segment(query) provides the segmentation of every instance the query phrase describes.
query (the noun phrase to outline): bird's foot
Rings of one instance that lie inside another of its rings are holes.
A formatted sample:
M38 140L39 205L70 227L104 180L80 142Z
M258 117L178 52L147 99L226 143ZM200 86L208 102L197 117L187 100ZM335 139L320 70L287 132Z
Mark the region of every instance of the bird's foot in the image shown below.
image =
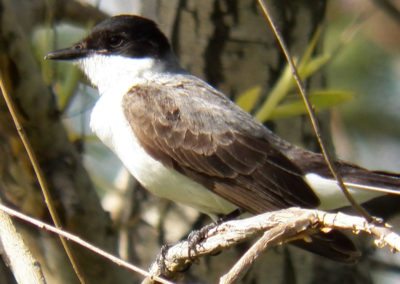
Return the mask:
M165 244L161 246L160 253L159 253L156 259L157 266L158 266L161 272L161 275L167 275L168 270L165 263L166 258L166 254L170 246L170 245Z
M157 257L156 260L157 265L160 271L161 271L161 275L166 276L170 274L171 272L168 268L166 264L166 263L168 260L166 258L168 250L171 246L166 244L162 246L160 252ZM185 262L183 265L182 263L178 270L174 272L177 272L182 273L186 271L190 268L192 263L190 262Z
M234 219L241 215L243 212L241 209L237 209L226 215L219 217L217 221L214 223L209 224L205 226L198 230L195 230L190 233L187 239L188 245L188 255L190 259L192 256L192 251L195 255L196 251L196 246L201 244L201 242L205 240L210 230L216 228L216 227L224 222Z
M209 231L219 225L217 224L219 223L212 223L200 228L202 229L192 231L189 235L187 239L188 245L188 254L189 258L192 258L192 251L194 256L197 253L196 246L200 245L202 241L204 241L205 240L207 236Z

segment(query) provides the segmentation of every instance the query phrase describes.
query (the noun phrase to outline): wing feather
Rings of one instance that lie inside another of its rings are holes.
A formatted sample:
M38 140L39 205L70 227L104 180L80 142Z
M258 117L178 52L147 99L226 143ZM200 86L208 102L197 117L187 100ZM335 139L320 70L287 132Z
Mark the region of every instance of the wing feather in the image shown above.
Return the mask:
M165 164L190 177L214 192L240 207L253 213L257 213L292 206L316 207L320 201L303 179L301 170L282 154L268 139L269 131L216 90L194 77L182 76L179 84L166 81L157 86L153 83L134 86L124 98L124 112L135 134L148 153Z

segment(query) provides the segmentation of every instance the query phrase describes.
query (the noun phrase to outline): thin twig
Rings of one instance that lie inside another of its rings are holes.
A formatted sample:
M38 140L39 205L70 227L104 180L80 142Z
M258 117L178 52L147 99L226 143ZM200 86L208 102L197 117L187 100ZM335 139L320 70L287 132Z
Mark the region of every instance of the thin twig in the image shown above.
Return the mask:
M307 97L306 92L293 60L285 43L281 35L271 17L268 9L263 0L258 0L259 5L262 9L264 15L267 22L270 26L273 31L285 57L291 69L294 80L295 79L298 90L302 98L307 110L308 114L322 153L331 173L337 182L340 188L347 199L352 206L363 216L370 222L374 220L367 211L358 204L354 199L346 187L340 174L337 170L336 166L331 157L325 145L323 138L322 139L320 128L317 121L314 110L312 106Z
M3 211L11 216L18 218L40 228L56 234L66 239L84 247L109 260L122 267L126 268L139 274L145 277L148 277L154 280L164 284L174 284L169 281L156 276L151 275L150 273L119 258L95 246L75 235L50 225L21 213L2 204L0 204L0 210Z
M226 284L233 283L238 280L241 274L249 269L252 264L262 252L266 250L268 246L269 247L275 246L284 240L285 235L284 233L283 226L280 225L270 230L265 232L262 237L257 240L235 264L226 274L221 277L219 283L222 284Z
M29 140L26 135L25 131L19 119L20 116L16 109L12 100L4 83L3 74L0 73L0 88L14 123L20 138L22 142L27 153L35 173L44 197L45 202L49 211L52 220L57 228L62 228L61 223L59 217L52 200L45 177L40 167L36 156L31 145ZM60 239L65 251L78 278L81 283L85 284L85 279L78 266L77 261L70 247L64 238L60 236Z

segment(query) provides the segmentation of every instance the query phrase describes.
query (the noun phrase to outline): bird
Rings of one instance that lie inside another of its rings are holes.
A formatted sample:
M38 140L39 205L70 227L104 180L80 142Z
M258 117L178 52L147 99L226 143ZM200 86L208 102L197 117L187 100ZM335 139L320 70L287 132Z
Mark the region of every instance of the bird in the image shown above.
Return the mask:
M204 81L182 68L167 38L154 21L138 15L116 15L97 24L85 38L70 47L49 52L44 59L71 61L80 67L94 86L98 89L99 97L91 113L90 127L100 140L112 150L141 185L155 195L196 209L215 219L239 209L250 214L257 214L291 207L312 208L335 210L349 204L329 170L322 155L296 146L281 138L240 108L225 95ZM393 173L372 171L337 159L336 166L350 192L358 202L364 202L372 198L395 191L400 185L400 176ZM311 241L296 240L295 244L305 249L336 261L355 263L361 254L351 240L341 232L333 230L327 233L317 233L311 236Z

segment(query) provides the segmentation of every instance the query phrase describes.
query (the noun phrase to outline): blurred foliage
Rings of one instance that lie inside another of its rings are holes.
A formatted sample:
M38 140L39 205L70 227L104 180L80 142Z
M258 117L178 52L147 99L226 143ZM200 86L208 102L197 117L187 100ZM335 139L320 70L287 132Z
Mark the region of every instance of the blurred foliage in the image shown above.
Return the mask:
M317 112L322 110L331 108L349 101L354 97L353 93L341 90L318 90L310 92L309 97L311 103ZM297 95L288 93L287 96L285 93L286 101L276 106L267 114L267 118L264 120L273 120L302 115L307 113L303 100ZM246 91L237 98L236 103L243 109L248 112L255 108L257 102L261 95L262 91L260 86L256 86Z
M250 89L239 96L236 102L238 105L248 112L252 112L255 109L257 109L255 116L259 121L264 122L268 120L279 119L306 114L307 111L303 101L299 95L296 99L291 98L290 102L284 102L294 90L295 84L289 65L286 65L280 77L263 103L259 107L257 104L262 92L261 86L256 86ZM331 61L333 52L327 51L321 54L314 54L316 47L321 35L321 29L318 29L309 44L297 66L299 75L302 80L306 80L311 76L316 74L319 70L327 65ZM323 109L330 108L350 100L353 96L350 92L327 90L313 91L309 96L311 102L316 111Z
M61 25L51 29L46 27L36 30L33 36L33 45L35 48L35 53L42 68L41 68L45 82L52 83L57 82L54 86L54 90L57 95L59 108L63 114L75 96L79 82L81 81L82 77L81 71L70 63L65 63L45 60L41 60L48 51L64 47L69 45L73 42L80 40L86 33L86 29L71 26L69 25Z
M311 91L309 94L309 99L314 108L317 112L322 110L331 108L337 105L342 104L351 100L354 96L351 92L336 90L319 90L315 91ZM303 101L296 96L296 99L283 103L277 106L272 112L270 116L271 119L279 119L297 115L302 115L307 113L307 111Z
M387 130L395 131L391 134L399 134L400 127L393 128L384 121L393 121L393 124L399 125L400 121L400 105L398 76L395 71L395 62L394 55L387 53L374 42L360 34L355 37L353 42L344 48L335 61L328 67L328 77L331 85L351 90L358 94L356 101L342 108L343 114L350 118L349 123L361 128L367 127L370 128L371 123L379 128L378 131ZM328 45L338 31L334 31L329 32Z
M336 115L337 119L334 125L339 133L334 133L333 137L339 136L335 143L338 152L341 157L370 168L375 169L391 170L396 172L400 172L400 151L398 151L398 140L400 136L400 45L400 25L375 4L370 1L352 0L354 1L339 1L331 4L327 32L325 38L325 49L334 48L349 29L353 30L354 36L339 50L331 64L327 66L327 80L329 85L336 88L349 90L357 95L353 101L337 108Z

